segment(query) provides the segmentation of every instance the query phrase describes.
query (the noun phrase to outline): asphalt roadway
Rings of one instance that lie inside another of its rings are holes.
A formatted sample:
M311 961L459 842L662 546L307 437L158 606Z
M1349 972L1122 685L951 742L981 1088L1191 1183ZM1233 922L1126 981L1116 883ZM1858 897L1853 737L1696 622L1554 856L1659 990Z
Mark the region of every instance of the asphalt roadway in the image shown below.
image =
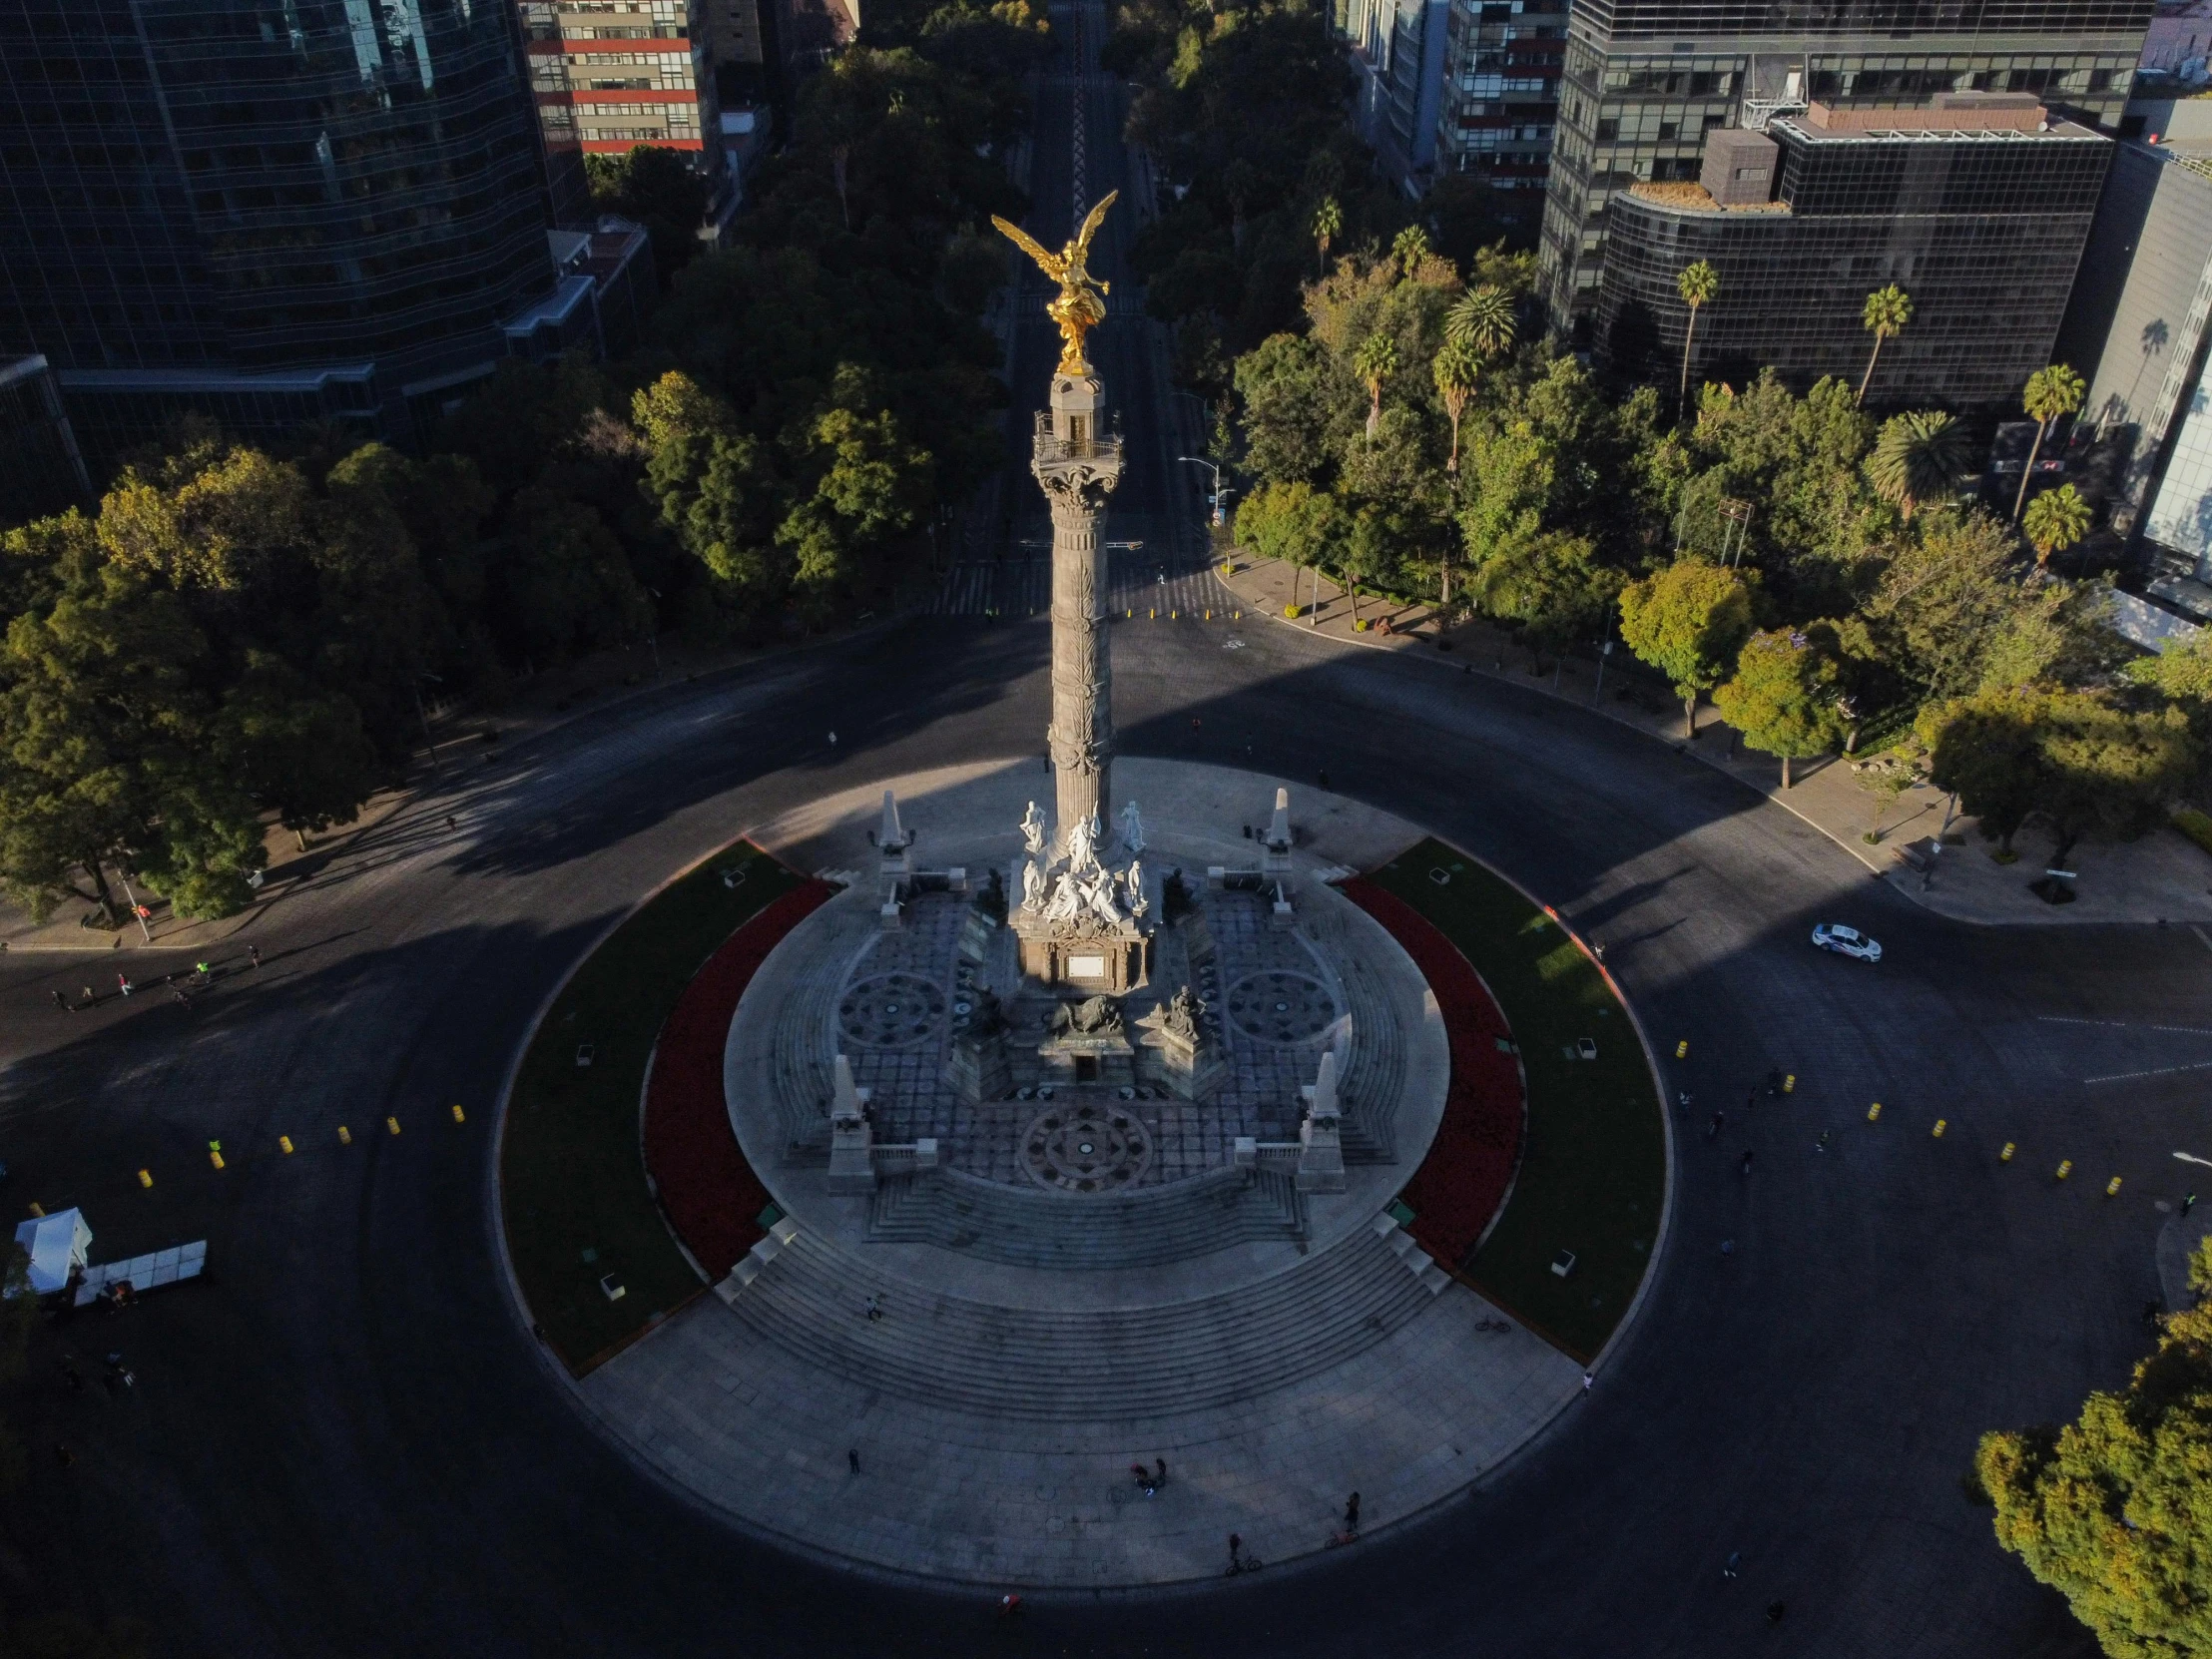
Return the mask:
M31 1373L3 1400L29 1455L0 1526L0 1593L9 1605L146 1619L162 1655L2060 1655L2091 1650L2060 1604L1998 1550L1960 1480L1982 1429L2069 1415L2087 1388L2120 1384L2143 1348L2157 1199L2181 1190L2176 1146L2211 1154L2187 1069L2212 1059L2212 949L2184 928L1973 928L1922 912L1789 813L1624 727L1426 658L1328 644L1277 623L1128 622L1114 630L1121 748L1313 779L1425 825L1510 873L1592 935L1667 1054L1668 1085L1695 1097L1677 1122L1678 1206L1653 1295L1582 1404L1483 1487L1402 1531L1213 1591L1037 1603L1002 1623L985 1596L896 1587L803 1563L738 1536L633 1468L577 1414L511 1314L492 1247L487 1191L492 1105L517 1041L563 969L648 886L758 822L821 794L951 762L1043 752L1046 622L899 621L722 679L662 688L582 717L416 799L275 890L190 1007L148 993L65 1017L48 994L186 966L155 954L0 957L0 1143L12 1205L82 1203L106 1256L206 1236L213 1280L37 1334ZM1189 507L1163 466L1132 464L1113 529ZM55 1367L117 1347L138 1369L128 1395L66 1392ZM1806 933L1822 917L1859 923L1888 946L1879 968L1816 953ZM1774 1067L1801 1079L1786 1102L1743 1098ZM1042 380L1043 328L1023 331L1015 373Z

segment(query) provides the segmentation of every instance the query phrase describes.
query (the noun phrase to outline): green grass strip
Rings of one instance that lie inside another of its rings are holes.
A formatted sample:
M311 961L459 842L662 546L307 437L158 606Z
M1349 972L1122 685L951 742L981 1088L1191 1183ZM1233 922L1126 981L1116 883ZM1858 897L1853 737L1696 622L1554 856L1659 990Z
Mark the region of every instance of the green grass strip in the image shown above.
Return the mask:
M531 1039L508 1107L500 1174L509 1255L535 1322L571 1371L578 1372L699 1292L703 1282L675 1243L648 1188L640 1145L640 1102L648 1061L661 1027L690 979L740 924L799 883L799 877L749 843L739 842L671 884L619 927L574 973ZM611 1274L626 1294L611 1301L600 1285ZM594 1049L589 1067L576 1064L580 1045Z
M1505 880L1440 841L1429 838L1373 874L1374 880L1425 914L1471 962L1497 997L1521 1052L1528 1094L1527 1132L1520 1166L1503 1214L1463 1269L1471 1281L1577 1358L1587 1360L1603 1346L1635 1296L1656 1245L1665 1188L1664 1122L1652 1075L1627 1014L1598 969L1554 921ZM1553 1275L1550 1264L1563 1249L1577 1258L1568 1278ZM1569 1058L1583 1037L1596 1043L1596 1059Z

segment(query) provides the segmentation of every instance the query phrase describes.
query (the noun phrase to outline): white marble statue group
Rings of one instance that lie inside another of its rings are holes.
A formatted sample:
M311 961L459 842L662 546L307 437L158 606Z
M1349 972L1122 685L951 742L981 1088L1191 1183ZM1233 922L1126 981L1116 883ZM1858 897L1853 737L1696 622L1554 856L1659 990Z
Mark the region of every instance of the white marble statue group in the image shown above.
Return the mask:
M1126 871L1116 871L1099 857L1099 827L1096 819L1072 826L1066 834L1065 865L1055 870L1045 823L1035 803L1031 801L1021 826L1024 842L1021 908L1046 920L1075 926L1088 923L1117 928L1132 917L1142 918L1148 908L1141 865L1135 856L1145 845L1138 806L1131 801L1121 813L1123 846L1133 855Z

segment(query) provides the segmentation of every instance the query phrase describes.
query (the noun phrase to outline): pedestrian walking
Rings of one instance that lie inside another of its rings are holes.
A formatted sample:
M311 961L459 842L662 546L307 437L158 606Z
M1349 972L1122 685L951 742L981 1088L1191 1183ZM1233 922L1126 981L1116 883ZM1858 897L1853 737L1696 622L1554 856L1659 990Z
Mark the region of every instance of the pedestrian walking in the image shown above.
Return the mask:
M828 733L828 743L833 749L837 746L838 738L833 730Z
M1240 1570L1242 1565L1241 1557L1242 1543L1241 1535L1233 1531L1229 1536L1229 1551L1232 1571Z
M1586 1370L1582 1375L1581 1381L1582 1390L1586 1397L1591 1391L1594 1384L1594 1374Z
M1716 1140L1725 1120L1725 1112L1717 1108L1710 1120L1706 1138L1709 1142Z
M866 1319L871 1322L879 1321L882 1316L879 1297L875 1294L869 1294L865 1300L864 1310Z
M1325 768L1318 772L1319 787L1325 791L1330 789L1329 775Z
M1156 1476L1158 1484L1165 1486L1168 1476L1166 1463L1164 1457L1156 1458Z
M1748 1091L1744 1109L1748 1112L1755 1106L1758 1095L1758 1090L1756 1085Z
M1780 1624L1786 1613L1786 1604L1779 1599L1770 1603L1766 1610L1766 1616L1769 1624Z
M1742 1155L1740 1166L1740 1173L1746 1176L1750 1173L1754 1155L1752 1149L1746 1149Z
M1602 964L1605 959L1605 946L1601 941L1593 945L1594 956L1598 963Z
M182 987L172 987L172 997L177 1003L189 1006L191 998Z
M94 988L89 984L82 986L81 997L81 1005L85 1007L97 1005L97 998Z
M73 1013L77 1010L71 1005L65 995L56 988L49 992L59 1009L69 1013Z
M1156 1494L1158 1485L1151 1471L1141 1463L1134 1463L1129 1467L1136 1487L1148 1497Z
M1739 1576L1741 1557L1740 1551L1731 1551L1724 1566L1724 1577L1733 1579Z
M1350 1494L1345 1511L1344 1524L1346 1532L1356 1532L1359 1524L1361 1501L1360 1493L1356 1490Z
M855 1476L860 1472L860 1461L856 1448L848 1448L848 1458L849 1472Z
M1018 1593L1007 1593L1000 1598L998 1605L998 1617L1006 1620L1016 1615L1021 1607L1022 1599Z
M2185 1194L2181 1201L2180 1214L2181 1218L2186 1219L2194 1207L2197 1201L2197 1195L2192 1191Z
M1824 1130L1816 1143L1814 1150L1818 1153L1825 1153L1828 1149L1833 1134L1833 1130Z
M248 944L248 955L251 968L258 969L262 964L262 954L257 944Z
M1735 1249L1735 1241L1731 1238L1722 1240L1719 1252L1724 1256L1733 1256Z
M120 994L127 997L132 994L134 987L130 979L125 975L119 972L117 976Z

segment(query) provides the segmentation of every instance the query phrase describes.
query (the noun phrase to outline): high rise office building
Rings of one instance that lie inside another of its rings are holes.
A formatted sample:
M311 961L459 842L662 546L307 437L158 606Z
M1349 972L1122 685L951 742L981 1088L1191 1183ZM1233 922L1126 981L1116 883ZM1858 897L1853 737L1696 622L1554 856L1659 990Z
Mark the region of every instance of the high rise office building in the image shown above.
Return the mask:
M767 139L774 12L763 0L520 0L533 92L552 179L556 218L577 224L590 216L583 157L622 154L639 145L679 151L703 174L710 191L709 220L722 223L735 211L742 172Z
M198 407L253 435L319 419L362 433L409 439L422 418L507 352L562 335L561 297L547 243L544 173L513 10L490 0L0 0L0 355L43 352L56 370L80 439L93 455L151 434L177 408Z
M1736 125L1761 131L1775 115L1803 112L1816 100L1833 109L1916 108L1944 93L2034 93L2060 117L2107 132L2117 128L2152 9L2152 0L1574 0L1539 254L1540 285L1555 327L1569 328L1592 311L1605 260L1606 205L1633 184L1698 180L1707 132Z
M1805 114L1773 117L1764 134L1719 128L1709 138L1700 182L1637 183L1612 196L1593 343L1625 373L1671 381L1688 345L1691 377L1741 385L1769 365L1799 389L1826 375L1858 381L1870 358L1862 311L1869 291L1895 281L1913 297L1912 324L1883 351L1869 402L1991 404L2015 400L2028 374L2048 363L2115 141L2051 114L2030 95L1942 94L1928 108L1836 111L1816 100ZM1720 280L1692 335L1675 280L1682 269L1703 260Z
M1434 168L1437 173L1461 173L1481 180L1497 192L1495 212L1500 220L1534 225L1540 217L1555 129L1568 21L1568 0L1451 0L1440 105L1437 116Z

